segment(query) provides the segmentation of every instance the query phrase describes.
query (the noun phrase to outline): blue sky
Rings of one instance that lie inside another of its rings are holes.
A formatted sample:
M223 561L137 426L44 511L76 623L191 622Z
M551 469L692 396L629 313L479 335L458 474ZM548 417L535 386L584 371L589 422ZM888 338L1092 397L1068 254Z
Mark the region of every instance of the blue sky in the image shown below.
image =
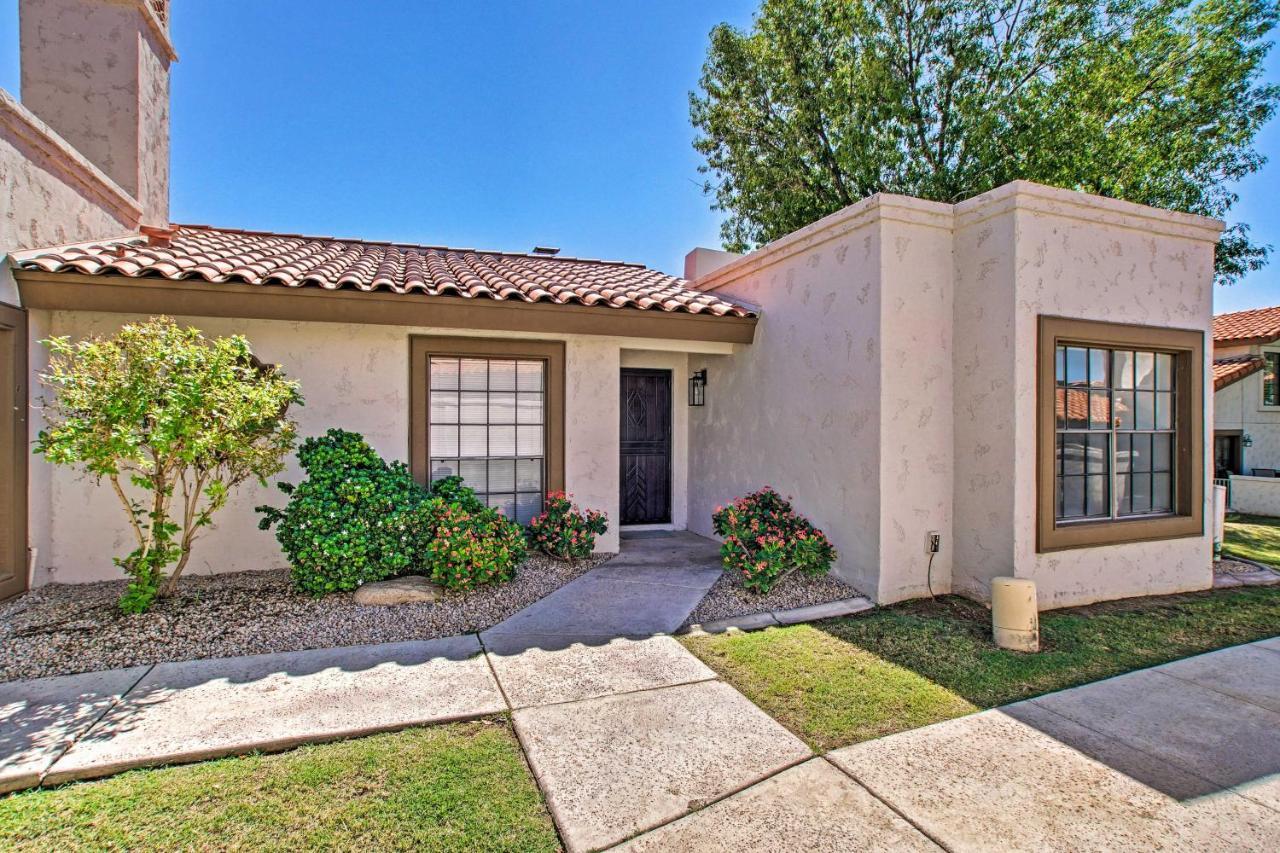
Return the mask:
M174 4L173 32L180 59L173 72L173 219L179 221L317 234L514 250L550 244L572 255L633 260L679 274L685 252L697 245L718 246L719 217L701 191L687 108L687 93L695 87L711 27L722 20L746 27L757 0L454 3L329 0L183 0ZM1280 248L1280 120L1265 129L1259 147L1273 162L1241 186L1236 216L1252 224L1255 236ZM1280 256L1268 268L1230 289L1216 289L1217 311L1280 303ZM16 93L18 81L16 0L0 0L0 86ZM1272 53L1267 77L1280 81L1280 54Z

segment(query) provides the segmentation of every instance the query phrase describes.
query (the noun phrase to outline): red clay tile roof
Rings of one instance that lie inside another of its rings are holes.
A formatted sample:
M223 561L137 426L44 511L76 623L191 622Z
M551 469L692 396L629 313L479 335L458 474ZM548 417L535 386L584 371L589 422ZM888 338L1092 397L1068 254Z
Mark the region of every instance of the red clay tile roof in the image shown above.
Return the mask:
M1280 338L1280 306L1248 310L1216 316L1213 321L1213 335L1215 343L1255 341L1266 341Z
M757 312L750 306L693 289L683 280L637 264L250 231L194 225L175 225L171 235L153 228L141 236L14 253L13 259L18 268L54 272L286 286L375 291L665 311L753 318Z
M1256 355L1239 355L1217 359L1213 363L1213 386L1215 391L1220 390L1262 369L1264 365L1263 357Z

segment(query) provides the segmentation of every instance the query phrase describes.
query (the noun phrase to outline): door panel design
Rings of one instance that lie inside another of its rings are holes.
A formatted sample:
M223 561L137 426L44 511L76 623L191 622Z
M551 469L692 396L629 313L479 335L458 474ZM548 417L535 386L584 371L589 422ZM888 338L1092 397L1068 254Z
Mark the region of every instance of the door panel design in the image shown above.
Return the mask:
M671 519L671 457L672 417L671 372L664 370L625 368L621 371L620 442L621 459L620 476L621 489L620 502L621 524L669 523Z
M0 599L8 598L25 590L27 585L26 548L27 514L26 504L28 455L26 369L27 361L26 316L25 311L0 304Z

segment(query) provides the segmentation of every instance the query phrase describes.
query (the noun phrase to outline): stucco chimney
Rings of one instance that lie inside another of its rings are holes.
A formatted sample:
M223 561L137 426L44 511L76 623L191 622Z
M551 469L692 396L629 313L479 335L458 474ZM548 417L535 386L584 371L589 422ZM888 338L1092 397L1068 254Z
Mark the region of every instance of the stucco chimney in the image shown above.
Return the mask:
M687 254L685 260L684 278L689 281L694 281L724 266L741 257L742 255L730 252L702 247L697 247Z
M169 36L169 0L20 0L21 101L33 112L123 188L133 194L143 208L143 223L167 226L169 208L169 68L176 59Z

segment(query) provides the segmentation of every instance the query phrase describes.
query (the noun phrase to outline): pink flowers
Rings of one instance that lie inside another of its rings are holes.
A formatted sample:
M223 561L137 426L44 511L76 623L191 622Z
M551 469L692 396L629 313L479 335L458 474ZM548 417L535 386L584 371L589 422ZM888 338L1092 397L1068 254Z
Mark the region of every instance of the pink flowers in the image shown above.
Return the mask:
M790 572L798 569L810 574L821 574L828 571L837 554L823 533L794 511L788 501L784 500L769 486L738 499L726 507L718 507L712 518L716 532L724 538L721 554L726 569L741 571L746 588L765 593Z

